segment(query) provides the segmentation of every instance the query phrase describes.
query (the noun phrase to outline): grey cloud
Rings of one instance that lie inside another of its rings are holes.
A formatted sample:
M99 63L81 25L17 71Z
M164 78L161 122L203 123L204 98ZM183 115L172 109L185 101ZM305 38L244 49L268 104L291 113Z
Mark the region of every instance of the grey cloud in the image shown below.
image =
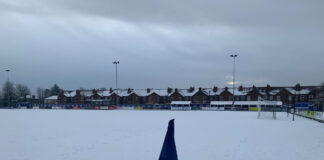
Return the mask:
M309 85L319 84L324 78L323 68L324 50L323 44L324 27L322 19L324 2L319 0L309 1L294 0L284 1L261 1L257 0L243 1L208 1L168 0L160 1L140 0L136 1L114 0L107 1L101 0L71 0L67 1L59 0L50 0L46 1L36 0L25 1L21 0L0 0L0 51L2 68L12 67L12 75L15 82L26 83L34 88L39 87L45 87L57 83L66 88L74 89L81 86L88 87L114 87L114 66L110 63L117 58L121 61L119 74L121 87L143 88L150 87L164 88L169 87L187 87L191 85L207 87L214 85L225 86L230 79L226 78L232 71L232 61L228 55L234 53L240 54L237 60L237 80L246 85L264 85L268 83L275 85L293 85L298 82ZM0 78L0 82L4 82L5 75Z
M317 24L322 26L323 22L318 19L321 15L324 2L320 0L305 1L301 0L291 0L278 2L270 0L261 1L257 0L242 1L230 0L222 1L208 0L204 1L186 0L166 0L162 1L140 0L135 1L127 0L68 0L49 0L45 1L41 0L20 1L18 0L8 1L2 0L2 8L19 12L28 12L38 14L42 13L55 15L71 13L89 14L101 16L114 19L119 19L127 21L135 21L160 24L173 24L182 23L194 25L209 25L214 24L219 25L221 24L249 26L259 25L270 26L287 25L289 26L298 24L304 26Z

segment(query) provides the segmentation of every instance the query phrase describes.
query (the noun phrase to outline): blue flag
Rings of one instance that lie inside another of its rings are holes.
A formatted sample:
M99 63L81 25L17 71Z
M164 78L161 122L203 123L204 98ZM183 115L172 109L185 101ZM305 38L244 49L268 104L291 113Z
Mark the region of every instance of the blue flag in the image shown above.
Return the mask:
M178 160L174 136L174 119L173 119L169 121L168 129L166 134L162 149L160 155L159 160Z

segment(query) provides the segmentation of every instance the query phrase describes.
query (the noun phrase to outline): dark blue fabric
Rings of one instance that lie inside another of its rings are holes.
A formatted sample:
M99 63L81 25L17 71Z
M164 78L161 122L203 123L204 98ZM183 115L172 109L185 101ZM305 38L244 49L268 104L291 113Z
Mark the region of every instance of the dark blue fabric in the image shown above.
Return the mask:
M178 160L174 136L174 119L173 119L169 121L168 129L166 134L162 149L160 155L159 160Z

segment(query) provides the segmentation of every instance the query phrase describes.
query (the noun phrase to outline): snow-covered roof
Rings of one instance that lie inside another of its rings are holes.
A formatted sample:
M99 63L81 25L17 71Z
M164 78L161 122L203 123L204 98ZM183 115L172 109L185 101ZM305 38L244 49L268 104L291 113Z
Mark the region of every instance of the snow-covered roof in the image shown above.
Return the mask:
M128 93L128 90L122 89L124 90L114 90L114 93L121 97L129 96L129 95L133 93L133 92Z
M172 94L173 93L168 93L167 89L150 89L148 93L147 89L139 89L137 90L133 90L132 92L139 96L148 96L154 93L155 93L160 96L167 96Z
M178 91L181 95L186 97L187 96L192 96L196 94L199 90L199 88L194 88L194 90L192 91L187 90L189 89L178 89ZM205 91L207 90L202 89L201 91L207 95L209 94Z
M160 96L166 96L171 95L170 92L169 94L167 89L153 89L152 92L153 92Z
M98 95L105 97L107 97L111 95L112 93L109 92L111 91L98 91Z
M212 88L204 88L206 89L201 89L207 94L205 95L215 96L213 95L218 95L225 90L223 89L217 89L217 90L215 93Z
M191 103L191 101L172 101L171 104L180 105L190 105Z
M52 96L45 98L45 100L57 100L58 98L58 96Z
M74 97L76 95L76 91L67 91L63 93L65 94L64 95L67 97Z
M235 96L247 95L248 92L244 91L239 91L239 89L235 89L234 92ZM228 89L228 90L233 96L233 89Z
M141 89L143 90L134 90L134 93L139 96L147 96L153 93L150 89L150 93L149 91L148 93L146 89Z
M303 94L309 94L311 91L308 89L302 89L299 91L296 90L292 88L284 88L287 90L292 94L298 94L296 95Z
M186 89L178 89L178 93L182 95L183 96L190 96L194 95L197 91L195 88L192 92L190 92Z
M83 90L85 91L80 91L80 93L82 96L89 97L93 95L93 91L87 90Z
M275 95L280 92L280 89L274 89L276 90L272 90L268 93L271 95Z
M151 89L150 88L149 93L147 89L132 89L130 93L128 89L121 89L113 90L112 94L109 90L101 90L97 91L98 95L106 97L110 96L114 93L121 97L126 97L134 93L135 94L139 96L145 97L155 93L160 96L169 96L173 94L174 93L176 89L173 88L171 92L172 93L168 93L168 89ZM226 90L224 89L226 88L218 88L216 92L213 91L213 88L202 88L201 90L204 94L212 96L219 95ZM195 88L191 91L188 89L178 89L178 93L185 97L190 97L194 95L198 92L199 92L199 88ZM291 88L284 88L292 94L308 94L311 92L310 89L303 89L299 91L297 91L293 88L289 87ZM245 88L244 87L242 91L239 91L239 88L235 88L235 95L238 96L242 96L247 95L250 90L251 92L251 88ZM91 90L83 90L81 91L80 92L81 96L89 97L93 95L93 91ZM65 91L64 94L67 97L72 97L76 96L76 91ZM269 92L270 95L275 95L281 91L281 89L274 89ZM258 90L258 92L262 95L267 95L267 93L264 88L264 90ZM227 91L233 94L233 91L230 87Z
M268 94L264 91L260 91L259 89L259 93L262 95L266 95Z

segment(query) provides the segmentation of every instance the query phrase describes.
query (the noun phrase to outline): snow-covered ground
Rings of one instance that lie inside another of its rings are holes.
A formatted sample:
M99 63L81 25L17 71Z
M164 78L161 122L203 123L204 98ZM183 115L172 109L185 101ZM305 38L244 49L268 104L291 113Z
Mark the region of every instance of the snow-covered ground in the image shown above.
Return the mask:
M295 122L291 121L292 117L287 118L285 113L277 114L277 120L263 119L257 119L257 112L189 111L116 111L74 110L0 110L0 160L7 160L131 160L158 160L169 120L175 117L175 137L179 160L304 160L308 159L315 160L322 160L324 156L324 124L298 117Z

